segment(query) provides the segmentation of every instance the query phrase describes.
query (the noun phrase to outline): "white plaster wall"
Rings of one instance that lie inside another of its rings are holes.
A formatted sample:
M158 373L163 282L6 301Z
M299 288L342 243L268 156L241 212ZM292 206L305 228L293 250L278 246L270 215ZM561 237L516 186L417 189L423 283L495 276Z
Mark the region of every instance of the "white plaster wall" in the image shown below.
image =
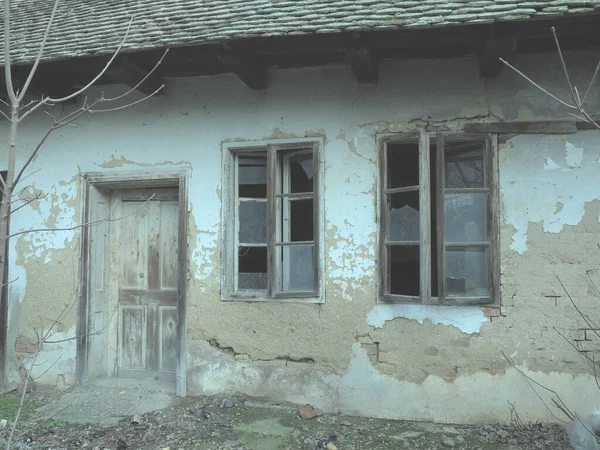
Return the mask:
M88 172L112 172L184 166L190 168L190 247L191 262L188 331L190 342L207 341L214 336L263 359L276 359L279 354L311 358L326 372L282 369L279 380L299 382L294 401L311 400L323 408L329 398L334 409L356 413L448 421L473 421L479 416L471 411L487 411L485 418L502 420L508 418L507 399L518 377L510 370L496 376L468 372L449 383L433 373L424 383L401 381L401 374L383 374L365 363L365 357L355 342L357 334L380 331L395 341L402 338L390 326L428 326L432 341L444 339L442 332L479 339L475 352L508 352L525 368L536 352L519 353L522 341L542 342L542 335L531 337L524 331L538 310L532 305L522 305L524 314L512 313L506 324L491 322L477 307L466 314L445 308L376 305L377 205L377 133L407 130L434 120L457 128L461 121L561 117L564 113L508 72L492 83L479 80L476 61L467 59L442 62L382 63L379 85L358 87L346 66L273 72L266 92L252 92L234 76L170 81L166 97L151 99L128 110L83 117L77 129L65 128L54 133L32 165L25 183L50 195L34 208L24 208L13 217L12 231L45 226L66 227L80 223L79 175ZM220 305L219 300L221 225L221 148L224 141L324 136L326 259L326 297L324 305ZM504 226L509 229L512 242L502 242L503 255L527 254L530 223L543 223L544 230L558 234L565 225L577 226L583 218L586 203L600 198L600 192L593 184L600 154L593 135L584 132L574 137L515 137L503 151L501 175ZM54 265L63 252L78 255L78 232L58 232L25 236L12 242L10 337L14 340L28 322L23 301L39 305L47 293L29 287L43 264ZM190 350L188 378L195 393L235 390L257 394L266 377L252 362L243 362L245 369L203 359ZM63 345L59 353L49 345L39 358L56 364L42 381L53 383L61 373L72 379L75 346ZM22 125L19 138L19 162L32 150L49 124L49 118L40 113ZM583 374L576 380L580 397L583 413L596 404L593 378ZM553 79L547 71L539 71L545 56L518 60L519 65L552 86ZM553 386L571 389L572 375L561 365L550 378ZM526 417L549 419L542 406L533 401L523 406ZM575 78L584 75L588 64L583 57L575 72ZM444 411L441 404L458 400L462 406ZM482 392L500 392L481 406ZM461 360L474 361L479 357L465 350ZM258 336L249 332L253 320L262 331ZM56 296L67 295L69 289L47 291ZM397 402L388 401L378 410L388 391ZM514 260L505 258L503 267L511 268ZM419 355L413 356L409 364L421 364ZM55 311L41 308L49 320ZM525 281L516 278L510 282L517 286ZM410 393L411 403L399 401ZM297 334L290 337L291 322ZM62 299L54 298L51 304L58 305Z

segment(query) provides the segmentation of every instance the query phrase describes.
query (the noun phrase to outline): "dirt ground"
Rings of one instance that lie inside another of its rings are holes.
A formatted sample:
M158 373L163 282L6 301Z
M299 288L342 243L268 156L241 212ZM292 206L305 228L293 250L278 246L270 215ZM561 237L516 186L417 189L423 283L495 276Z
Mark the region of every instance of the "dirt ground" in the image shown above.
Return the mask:
M237 450L316 449L342 450L395 449L433 450L437 449L488 450L570 449L564 430L560 426L538 425L523 427L509 427L496 425L468 426L371 419L333 414L325 414L309 419L300 417L298 405L277 404L263 400L244 397L199 397L177 398L159 384L144 389L135 383L114 385L105 382L64 392L41 390L28 394L23 420L19 424L12 449L16 450L35 449L144 450L163 449L208 450L233 449ZM18 406L17 393L8 393L0 398L0 419L8 419L9 425L0 430L0 448L4 448L10 429L10 423Z

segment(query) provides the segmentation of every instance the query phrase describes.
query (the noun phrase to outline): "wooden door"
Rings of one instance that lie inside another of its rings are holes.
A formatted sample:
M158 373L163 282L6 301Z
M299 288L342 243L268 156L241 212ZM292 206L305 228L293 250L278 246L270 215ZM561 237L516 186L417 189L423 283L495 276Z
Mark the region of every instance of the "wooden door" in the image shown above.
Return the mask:
M114 251L116 267L111 273L118 276L118 284L113 291L117 296L118 317L116 351L117 376L169 379L174 379L177 362L178 274L178 188L150 188L115 191L114 195L120 216L113 227L116 233L110 241L118 245Z

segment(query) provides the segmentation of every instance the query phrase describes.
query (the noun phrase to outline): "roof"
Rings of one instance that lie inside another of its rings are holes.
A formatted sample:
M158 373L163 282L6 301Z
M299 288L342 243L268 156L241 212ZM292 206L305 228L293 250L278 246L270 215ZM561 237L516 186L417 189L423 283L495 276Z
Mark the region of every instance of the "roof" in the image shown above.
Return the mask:
M126 50L147 50L162 47L173 47L233 39L301 34L326 33L419 27L445 26L593 13L600 10L600 0L395 0L391 1L373 0L61 0L44 56L44 61L111 53L121 40L130 20L135 17L125 46ZM33 61L54 0L11 0L11 34L13 62L25 64Z

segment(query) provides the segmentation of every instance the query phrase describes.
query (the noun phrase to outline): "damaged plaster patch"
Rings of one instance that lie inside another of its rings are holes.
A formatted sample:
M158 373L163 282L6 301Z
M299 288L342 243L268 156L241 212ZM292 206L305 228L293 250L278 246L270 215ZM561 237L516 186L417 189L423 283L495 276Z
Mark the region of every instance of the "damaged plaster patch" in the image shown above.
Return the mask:
M543 223L544 232L560 233L565 225L573 226L580 223L585 213L585 204L600 198L600 186L597 182L597 168L591 163L600 157L600 150L596 144L597 140L596 132L582 132L575 136L562 137L554 136L520 136L513 138L511 142L515 150L508 154L500 169L500 183L503 196L504 216L505 222L515 228L510 248L522 255L527 249L528 223Z
M579 147L574 146L571 142L565 142L566 155L566 159L567 165L571 168L575 168L580 167L582 162L584 153L584 149Z
M555 170L560 169L560 166L555 163L549 156L546 160L546 162L544 168L546 170Z
M479 333L482 325L488 322L488 318L484 314L480 307L423 305L403 304L377 304L367 315L367 323L376 328L382 328L386 321L392 320L396 318L402 318L414 320L421 324L425 320L429 320L435 325L440 324L456 327L464 333L469 334Z

